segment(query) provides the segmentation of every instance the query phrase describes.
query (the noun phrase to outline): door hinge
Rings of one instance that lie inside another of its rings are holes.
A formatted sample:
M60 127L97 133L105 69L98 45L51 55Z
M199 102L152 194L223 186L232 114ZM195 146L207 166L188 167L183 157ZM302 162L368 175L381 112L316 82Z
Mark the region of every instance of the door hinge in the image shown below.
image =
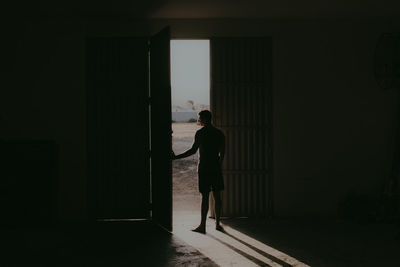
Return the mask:
M150 201L149 206L149 210L153 210L153 205Z
M152 103L152 98L150 97L148 97L147 100L148 105L151 105Z
M148 152L148 157L151 157L152 155L152 151L150 149Z

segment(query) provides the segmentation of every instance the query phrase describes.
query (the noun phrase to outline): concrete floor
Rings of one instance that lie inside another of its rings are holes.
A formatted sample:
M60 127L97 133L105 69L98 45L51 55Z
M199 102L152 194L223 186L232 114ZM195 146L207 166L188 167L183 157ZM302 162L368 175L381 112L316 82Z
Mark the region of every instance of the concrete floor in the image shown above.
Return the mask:
M208 231L206 235L191 232L190 229L198 224L198 217L192 214L192 217L181 218L175 222L173 235L148 222L117 222L101 223L95 226L67 226L49 229L30 228L0 228L0 266L219 266L361 266L400 266L400 240L395 238L400 230L393 224L361 224L343 221L325 220L274 220L224 219L225 233L218 232L213 229L213 220L208 220Z
M148 222L107 222L92 226L66 226L48 229L30 228L0 228L0 266L110 266L216 266L213 262L175 236Z
M246 219L225 219L223 222L225 233L218 232L213 229L213 220L209 220L207 234L203 235L187 231L199 222L197 216L183 218L179 218L180 222L175 222L174 234L198 250L217 264L223 266L347 266L400 266L400 249L399 228L392 224L375 223L363 224L353 222L337 220L283 219L266 220Z
M224 220L226 224L245 235L284 253L310 266L364 266L400 266L400 241L397 235L400 229L392 224L380 224L376 223L364 224L346 221L322 219L318 220L302 219L272 220L268 221L254 220L242 220Z
M192 246L220 266L297 266L308 266L296 259L286 254L258 241L258 240L247 235L231 227L227 223L223 224L223 231L219 231L215 230L214 220L209 219L207 222L207 232L205 235L189 231L194 228L199 224L199 216L194 215L190 216L180 217L175 216L174 219L180 220L174 223L174 234L188 244Z

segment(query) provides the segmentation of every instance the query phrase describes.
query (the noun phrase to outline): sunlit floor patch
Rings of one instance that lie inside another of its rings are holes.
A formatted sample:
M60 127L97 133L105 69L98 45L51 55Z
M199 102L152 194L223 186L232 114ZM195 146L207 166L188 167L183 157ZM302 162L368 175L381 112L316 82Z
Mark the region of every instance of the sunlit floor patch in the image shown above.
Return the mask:
M222 224L225 232L216 231L215 228L214 220L207 220L207 233L205 235L193 232L190 230L198 226L200 219L200 215L190 215L187 214L179 216L174 216L174 234L209 258L217 264L221 266L309 266L294 258L254 239L226 225Z

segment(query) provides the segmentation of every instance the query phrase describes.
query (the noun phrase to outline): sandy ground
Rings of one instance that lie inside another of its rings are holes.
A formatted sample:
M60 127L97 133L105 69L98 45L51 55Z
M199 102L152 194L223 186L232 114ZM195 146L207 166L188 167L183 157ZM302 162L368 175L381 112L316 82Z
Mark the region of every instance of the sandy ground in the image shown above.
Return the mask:
M187 158L173 161L173 206L174 216L179 215L191 215L200 213L200 203L201 197L198 191L197 167L198 155L196 154ZM179 154L189 149L193 143L195 132L202 127L194 123L172 123L173 135L173 149L175 154Z

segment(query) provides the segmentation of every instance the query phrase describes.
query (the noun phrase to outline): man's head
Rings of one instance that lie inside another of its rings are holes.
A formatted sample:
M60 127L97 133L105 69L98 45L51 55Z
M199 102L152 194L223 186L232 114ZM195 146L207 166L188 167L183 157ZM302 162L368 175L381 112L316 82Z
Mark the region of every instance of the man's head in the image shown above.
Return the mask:
M204 125L208 125L211 124L211 120L212 116L211 112L207 110L203 110L198 113L199 119L200 124L204 126Z

